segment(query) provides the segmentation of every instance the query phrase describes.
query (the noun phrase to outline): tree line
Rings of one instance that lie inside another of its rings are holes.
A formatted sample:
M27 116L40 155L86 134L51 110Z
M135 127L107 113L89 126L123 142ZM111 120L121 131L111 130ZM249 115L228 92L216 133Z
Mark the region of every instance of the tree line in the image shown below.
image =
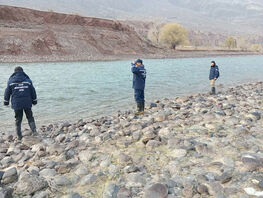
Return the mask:
M161 47L173 49L175 50L178 46L192 46L196 44L190 42L187 29L181 25L176 23L172 23L166 24L157 23L152 25L148 32L148 39L153 45L157 47ZM262 52L263 48L261 44L253 43L252 44L247 40L245 38L239 37L230 36L225 39L225 42L221 44L221 46L227 49L231 50L235 49L245 51L249 51Z

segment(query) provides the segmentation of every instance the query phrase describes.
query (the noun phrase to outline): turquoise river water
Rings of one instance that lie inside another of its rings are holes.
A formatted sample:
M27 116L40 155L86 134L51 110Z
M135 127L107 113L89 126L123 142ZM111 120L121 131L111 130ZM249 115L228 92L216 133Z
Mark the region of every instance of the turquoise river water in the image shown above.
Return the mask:
M132 109L135 105L133 97L132 82L132 74L130 68L130 61L113 61L109 62L67 62L45 63L32 63L14 64L0 63L0 131L14 123L13 112L10 108L3 106L3 97L9 76L11 75L15 66L22 66L33 82L37 92L39 101L37 106L33 107L34 114L38 124L47 124L64 120L74 120L105 115L121 110ZM170 98L191 93L203 92L209 90L209 85L208 76L211 58L182 58L180 59L153 59L145 60L144 63L147 70L146 99L148 102L166 97ZM234 57L217 57L215 60L219 66L221 76L218 83L226 86L249 82L263 80L263 56L238 56Z

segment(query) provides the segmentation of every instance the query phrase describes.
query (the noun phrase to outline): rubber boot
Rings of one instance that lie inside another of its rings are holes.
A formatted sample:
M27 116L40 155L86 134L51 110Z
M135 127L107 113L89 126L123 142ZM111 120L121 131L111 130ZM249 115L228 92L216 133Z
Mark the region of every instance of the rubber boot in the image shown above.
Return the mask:
M139 102L135 103L137 104L137 113L136 111L135 115L139 115L138 114L140 110L140 103Z
M30 123L29 121L29 126L34 136L38 135L37 134L36 126L35 121L31 121Z
M139 102L138 104L137 102L137 110L136 115L140 115L143 114L143 110L142 112L143 108L143 103Z
M144 113L144 102L141 102L140 105L139 115L145 114Z
M215 87L212 87L212 95L216 95L216 91Z
M144 112L145 108L145 102L143 102L142 105L142 112Z
M18 138L18 140L22 140L22 136L21 127L22 122L20 121L16 121L16 131Z

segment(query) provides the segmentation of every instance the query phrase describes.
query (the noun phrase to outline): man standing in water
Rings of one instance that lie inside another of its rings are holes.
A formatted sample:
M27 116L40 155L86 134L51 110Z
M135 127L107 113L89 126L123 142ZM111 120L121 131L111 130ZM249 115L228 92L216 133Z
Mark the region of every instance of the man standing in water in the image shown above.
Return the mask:
M216 81L219 77L219 69L215 62L216 61L211 61L211 66L210 70L209 79L211 83L211 94L214 95L216 94L215 83Z
M31 80L30 79L27 74L25 74L22 67L16 67L13 74L11 76L8 81L7 87L5 91L4 101L4 105L8 107L10 98L11 96L12 109L14 109L15 115L16 132L19 140L23 139L22 138L21 126L23 117L23 112L25 112L28 122L29 126L35 136L37 134L35 122L31 108L32 108L32 104L35 105L37 104L37 97L36 92Z
M131 70L133 74L133 87L135 96L135 100L137 104L137 110L138 108L136 115L140 115L144 113L145 102L144 95L145 84L146 76L146 69L144 68L143 61L140 59L139 58L136 62L132 63L132 68Z

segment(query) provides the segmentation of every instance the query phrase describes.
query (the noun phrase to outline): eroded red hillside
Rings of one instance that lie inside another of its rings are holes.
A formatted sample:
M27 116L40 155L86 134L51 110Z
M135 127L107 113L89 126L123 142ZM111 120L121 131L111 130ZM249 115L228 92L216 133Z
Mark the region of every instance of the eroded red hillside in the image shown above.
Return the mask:
M149 54L154 53L155 49L145 41L136 33L134 29L129 26L118 21L103 19L56 13L52 12L46 12L23 8L6 6L0 6L0 57L3 62L6 56L13 56L14 60L20 60L28 59L28 61L57 60L96 60L106 58L104 57L132 55Z

